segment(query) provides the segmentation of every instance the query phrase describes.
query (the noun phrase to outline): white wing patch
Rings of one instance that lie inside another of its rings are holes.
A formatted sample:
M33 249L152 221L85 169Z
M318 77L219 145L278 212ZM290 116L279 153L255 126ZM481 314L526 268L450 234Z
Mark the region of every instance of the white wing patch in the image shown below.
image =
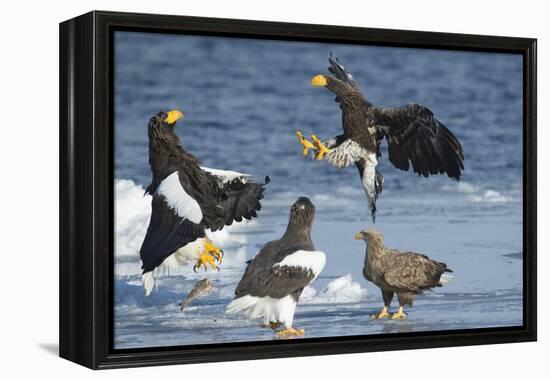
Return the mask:
M303 268L307 270L311 270L316 278L324 268L326 261L326 256L323 252L319 251L311 251L299 250L294 253L289 255L284 258L281 262L274 264L274 267L283 266L295 267L299 267Z
M246 182L246 178L251 176L250 175L241 173L235 171L231 171L218 169L214 169L206 167L201 167L204 171L208 172L213 175L221 178L224 183L231 181L236 178L242 177L240 181Z
M157 194L164 196L168 205L177 213L177 215L194 223L199 224L203 217L202 211L198 203L185 191L180 182L178 172L175 171L161 182L161 183L157 190Z
M331 150L325 157L329 163L340 168L352 165L357 161L364 157L369 155L370 153L360 145L356 142L350 139L347 139L337 147Z

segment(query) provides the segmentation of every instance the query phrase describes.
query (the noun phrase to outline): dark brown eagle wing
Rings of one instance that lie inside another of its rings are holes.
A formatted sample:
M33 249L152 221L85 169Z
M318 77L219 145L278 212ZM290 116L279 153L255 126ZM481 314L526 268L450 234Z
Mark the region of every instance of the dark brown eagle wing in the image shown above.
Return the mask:
M454 134L435 118L431 110L418 104L412 104L396 108L373 108L374 124L380 133L380 137L386 137L388 145L389 160L393 165L402 170L407 171L412 164L413 172L426 177L432 174L441 174L445 173L450 177L458 181L464 168L464 155L462 146Z
M205 221L205 226L213 231L222 229L225 225L230 225L235 221L240 222L244 219L252 219L262 207L260 202L263 198L265 186L270 181L267 176L264 184L255 182L244 176L238 177L228 181L225 181L219 176L206 172L209 179L209 185L213 194L216 194L217 200L217 207L221 210L217 217Z
M388 269L384 274L384 281L390 286L402 290L418 292L438 286L441 276L446 270L446 265L430 259L424 255L411 252L402 252L394 250L386 263Z

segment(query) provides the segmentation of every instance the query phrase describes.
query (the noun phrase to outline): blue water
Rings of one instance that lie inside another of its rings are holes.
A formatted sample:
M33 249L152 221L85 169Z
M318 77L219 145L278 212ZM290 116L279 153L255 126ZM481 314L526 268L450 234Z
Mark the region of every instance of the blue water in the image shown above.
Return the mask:
M328 255L327 267L313 287L318 291L336 278L349 274L369 293L356 302L299 303L294 324L306 329L306 337L522 325L522 57L518 55L274 41L116 32L115 89L116 179L130 179L138 186L146 187L150 179L147 152L147 122L158 110L182 109L187 117L176 125L185 147L199 157L205 166L246 172L261 179L268 174L271 178L263 208L254 226L234 232L242 238L238 247L224 250L233 260L218 273L207 273L218 289L184 314L175 305L201 276L193 274L190 267L164 278L156 292L146 300L139 285L139 256L117 258L115 298L115 346L119 348L271 339L274 335L239 317L222 315L244 268L244 261L252 257L265 242L279 237L285 226L290 204L300 195L310 195L318 210L313 234L316 247ZM465 169L460 185L444 176L425 178L397 170L388 162L385 145L378 169L385 175L384 190L379 200L376 228L384 234L388 246L422 252L446 263L455 270L453 283L418 299L406 322L371 322L367 316L382 305L379 290L361 277L364 244L353 240L354 233L372 225L365 198L355 167L342 170L303 158L294 132L298 129L324 139L341 133L340 111L331 92L310 86L311 76L327 72L327 58L331 50L350 69L369 101L376 105L390 107L414 102L427 106L461 140L465 153Z

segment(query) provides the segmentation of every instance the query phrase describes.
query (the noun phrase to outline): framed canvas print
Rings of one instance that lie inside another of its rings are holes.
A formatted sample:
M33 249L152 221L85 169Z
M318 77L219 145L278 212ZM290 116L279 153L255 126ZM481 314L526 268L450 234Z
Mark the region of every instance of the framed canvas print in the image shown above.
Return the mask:
M106 368L528 341L536 340L536 39L452 34L95 11L60 24L60 243L60 356L92 368Z

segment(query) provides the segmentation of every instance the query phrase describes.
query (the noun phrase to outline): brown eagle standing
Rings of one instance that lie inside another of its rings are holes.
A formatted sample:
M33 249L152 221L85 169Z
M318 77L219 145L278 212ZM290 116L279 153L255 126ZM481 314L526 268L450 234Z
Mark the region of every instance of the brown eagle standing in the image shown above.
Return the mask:
M414 172L426 177L431 174L445 174L459 182L464 159L463 149L457 138L439 121L434 116L431 110L418 104L411 104L396 108L377 108L366 100L352 76L337 59L329 58L331 75L318 75L312 78L312 86L325 87L336 94L336 99L342 111L342 125L344 133L322 143L315 135L310 136L313 142L308 140L298 131L298 136L304 148L303 153L306 157L310 148L317 151L316 159L321 160L325 157L328 162L340 168L355 164L358 169L367 198L373 221L375 222L377 196L382 190L383 176L376 170L377 160L381 155L380 147L382 140L386 137L390 162L399 169L407 171L411 165Z
M403 312L403 306L408 305L412 307L415 295L420 294L435 287L440 287L449 282L452 276L444 274L451 271L446 264L433 260L422 254L406 251L402 251L385 247L382 235L374 229L358 232L354 237L358 240L364 240L367 244L367 248L364 262L363 275L368 281L372 282L381 289L384 302L384 306L380 312L372 316L373 319L380 319L390 317L388 310L395 292L399 302L399 311L391 316L392 319L405 319L407 314Z

